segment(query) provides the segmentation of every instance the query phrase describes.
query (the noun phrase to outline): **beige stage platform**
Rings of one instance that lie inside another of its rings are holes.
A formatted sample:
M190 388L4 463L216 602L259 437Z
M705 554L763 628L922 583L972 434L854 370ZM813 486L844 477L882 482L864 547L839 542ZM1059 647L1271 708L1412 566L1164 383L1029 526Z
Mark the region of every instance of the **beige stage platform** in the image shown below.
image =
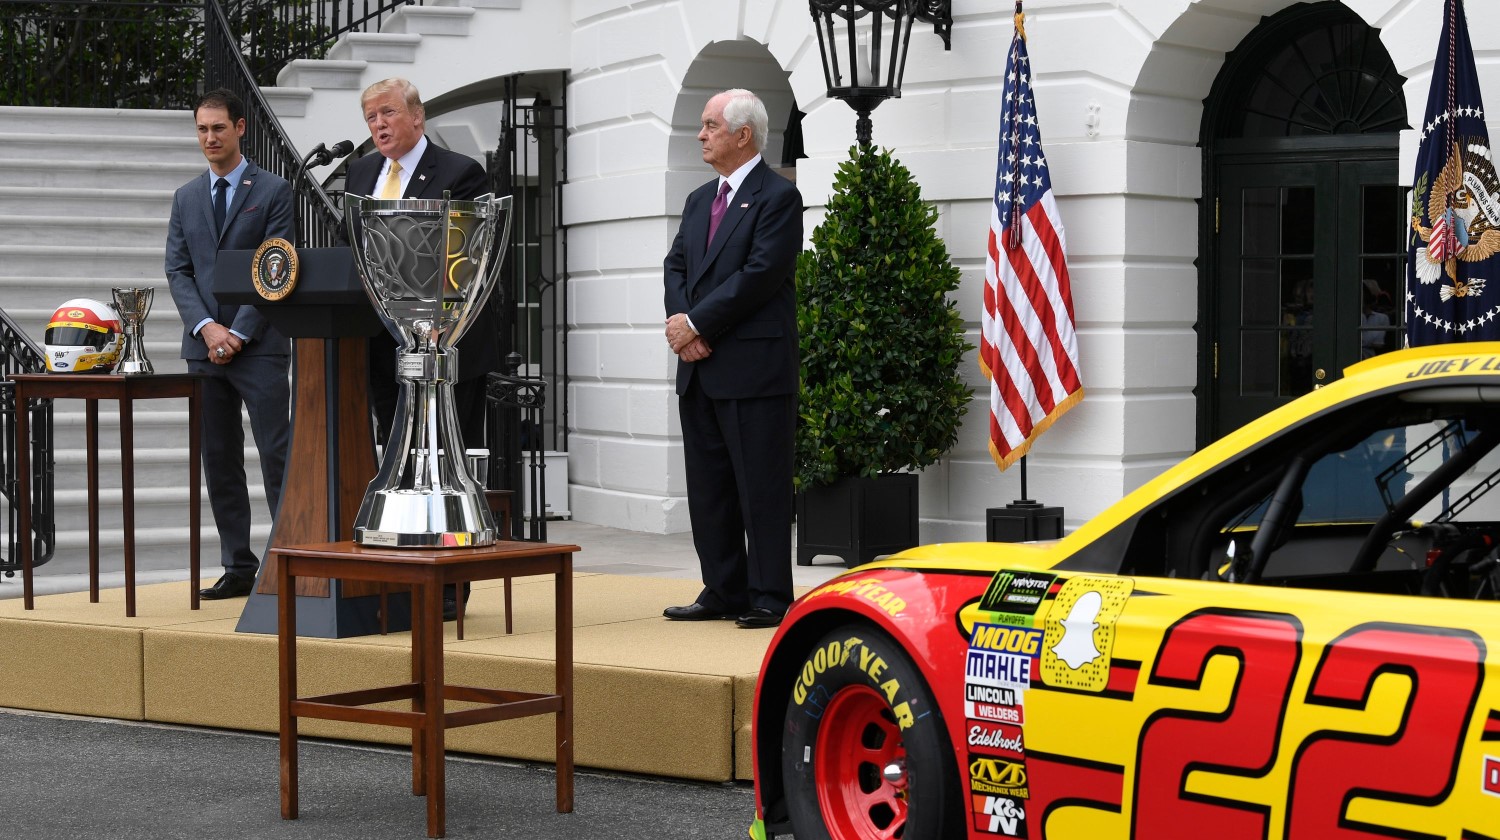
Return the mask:
M277 730L276 637L233 632L244 600L204 601L199 612L189 611L186 582L140 586L136 619L125 618L122 589L103 590L99 604L89 604L86 591L38 597L35 611L23 611L20 599L0 600L0 706L95 716L272 732ZM737 629L732 622L668 622L659 616L664 606L691 602L700 589L694 580L593 573L575 572L575 741L578 766L717 782L750 778L749 721L755 677L772 632ZM514 634L504 635L501 613L501 580L476 583L461 642L447 623L446 668L449 683L550 692L554 644L551 576L514 579ZM311 695L403 681L410 675L408 633L340 640L302 639L298 643L300 693ZM545 762L552 761L553 720L547 716L455 729L448 734L448 750ZM305 719L303 735L407 744L408 731Z

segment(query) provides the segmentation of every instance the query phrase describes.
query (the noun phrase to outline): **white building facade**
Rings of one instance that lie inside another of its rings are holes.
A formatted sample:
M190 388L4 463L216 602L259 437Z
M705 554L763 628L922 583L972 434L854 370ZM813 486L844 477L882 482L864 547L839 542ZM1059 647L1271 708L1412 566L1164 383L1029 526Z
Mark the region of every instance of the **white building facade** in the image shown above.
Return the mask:
M1045 151L1066 232L1086 398L1042 436L1029 457L1029 496L1064 508L1070 529L1240 421L1326 380L1358 357L1360 290L1380 288L1398 309L1406 195L1441 25L1443 0L1363 0L1310 4L1276 0L1028 0L1025 22ZM566 233L569 506L575 520L665 534L689 529L671 355L662 336L662 265L688 191L711 177L695 139L703 103L717 90L743 86L761 93L772 115L771 164L781 159L781 119L800 109L804 157L794 164L810 237L854 136L854 113L829 98L806 0L493 0L475 12L495 15L492 51L449 62L367 69L361 83L400 73L419 83L439 125L445 99L456 102L479 81L518 72L563 71L566 79L567 177L563 190ZM953 0L952 51L925 25L912 34L902 96L874 111L874 140L904 162L940 213L939 231L964 278L957 298L975 345L982 306L984 254L995 174L1002 71L1013 30L1012 3ZM922 541L983 540L986 510L1019 498L1019 471L998 472L987 450L987 386L972 352L962 371L976 391L956 448L921 476ZM1467 14L1482 90L1500 104L1500 3L1470 1ZM324 137L292 119L299 146Z

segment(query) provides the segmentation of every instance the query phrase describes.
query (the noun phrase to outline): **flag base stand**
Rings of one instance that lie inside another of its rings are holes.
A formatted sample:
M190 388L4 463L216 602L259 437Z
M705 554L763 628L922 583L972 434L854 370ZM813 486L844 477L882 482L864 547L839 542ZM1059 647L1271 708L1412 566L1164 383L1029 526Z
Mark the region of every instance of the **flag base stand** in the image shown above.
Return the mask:
M1063 508L1059 506L1045 506L1031 499L1020 499L1002 508L987 508L986 513L986 539L991 542L1025 542L1029 541L1059 539L1063 536Z

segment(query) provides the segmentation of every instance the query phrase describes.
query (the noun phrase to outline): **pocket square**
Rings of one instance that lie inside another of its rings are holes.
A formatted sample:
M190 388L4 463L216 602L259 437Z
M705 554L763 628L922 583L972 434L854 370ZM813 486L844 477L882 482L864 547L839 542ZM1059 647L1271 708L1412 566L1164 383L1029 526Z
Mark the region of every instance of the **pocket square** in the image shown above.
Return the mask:
M241 211L241 215L246 215L257 212L260 209L258 205L247 208Z

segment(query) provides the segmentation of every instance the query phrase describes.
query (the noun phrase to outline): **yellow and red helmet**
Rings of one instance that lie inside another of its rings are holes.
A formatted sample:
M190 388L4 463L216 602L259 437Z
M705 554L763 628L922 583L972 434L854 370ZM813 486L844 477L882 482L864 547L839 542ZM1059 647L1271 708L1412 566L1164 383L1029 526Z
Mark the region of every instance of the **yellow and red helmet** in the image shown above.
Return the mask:
M123 342L120 319L115 309L109 304L97 300L79 298L66 301L51 316L44 335L44 343L48 372L94 372L107 373L113 370L118 361Z

